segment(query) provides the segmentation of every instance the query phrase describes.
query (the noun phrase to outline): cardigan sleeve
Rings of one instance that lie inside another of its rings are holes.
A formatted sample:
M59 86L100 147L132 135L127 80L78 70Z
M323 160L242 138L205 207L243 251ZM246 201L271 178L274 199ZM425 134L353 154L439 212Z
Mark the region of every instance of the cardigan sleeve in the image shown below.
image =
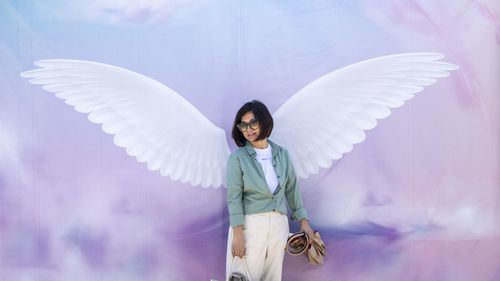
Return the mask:
M291 210L292 210L291 219L295 219L299 222L307 218L307 212L304 208L301 195L300 190L298 186L297 179L293 166L288 154L288 150L285 150L285 156L288 167L288 174L286 184L285 195Z
M243 174L241 168L240 162L237 156L231 153L227 163L226 176L227 187L228 185L227 202L228 206L230 223L231 227L233 227L244 224L243 199Z

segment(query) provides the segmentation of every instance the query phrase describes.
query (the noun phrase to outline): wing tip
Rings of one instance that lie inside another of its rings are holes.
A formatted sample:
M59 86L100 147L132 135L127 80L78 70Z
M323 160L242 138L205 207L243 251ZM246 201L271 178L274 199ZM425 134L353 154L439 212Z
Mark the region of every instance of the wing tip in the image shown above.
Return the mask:
M45 68L49 66L50 62L57 61L57 59L40 59L42 60L37 60L33 61L33 65L34 65L40 68L38 68L25 71L21 72L19 75L24 78L32 78L36 77L36 73L41 69ZM32 83L31 81L28 82Z
M19 76L23 78L29 78L33 77L29 74L33 71L31 70L27 70L29 71L26 71L19 73Z
M58 60L56 59L43 59L39 60L36 60L32 63L36 66L43 68L48 66L51 62L56 61Z
M446 66L445 70L447 71L451 71L460 69L460 66L456 64L445 62L443 63L447 65L444 66Z

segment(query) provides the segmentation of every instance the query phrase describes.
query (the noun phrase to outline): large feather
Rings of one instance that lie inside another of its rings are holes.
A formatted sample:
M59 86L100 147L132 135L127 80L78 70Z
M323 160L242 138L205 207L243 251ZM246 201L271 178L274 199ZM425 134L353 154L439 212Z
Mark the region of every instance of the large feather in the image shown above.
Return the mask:
M271 138L288 149L297 174L300 178L306 178L312 173L317 173L320 167L325 168L330 167L333 160L340 159L344 153L351 151L354 144L362 142L365 138L365 131L374 128L377 124L377 119L383 119L390 115L390 108L398 107L428 86L435 83L437 78L448 76L450 70L458 69L456 65L439 61L444 55L437 53L406 53L375 58L357 63L326 74L304 87L283 104L273 115L275 125Z
M143 75L121 68L100 63L86 61L57 59L53 60L41 60L34 63L41 68L21 73L21 76L31 78L30 83L44 85L42 89L53 93L80 112L87 113L90 121L100 124L105 132L114 135L114 144L126 148L126 152L141 162L146 162L149 170L159 170L161 174L182 182L189 182L193 185L210 186L218 187L224 183L226 162L230 152L224 131L213 124L191 104L173 90L158 82Z

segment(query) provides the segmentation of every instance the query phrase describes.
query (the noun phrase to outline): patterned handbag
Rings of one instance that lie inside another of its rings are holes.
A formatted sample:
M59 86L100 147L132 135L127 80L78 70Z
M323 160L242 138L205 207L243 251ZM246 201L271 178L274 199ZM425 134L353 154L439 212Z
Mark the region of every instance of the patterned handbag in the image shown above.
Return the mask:
M299 232L290 235L287 241L287 245L286 250L289 254L293 256L297 256L302 254L306 252L308 249L309 237L303 232Z

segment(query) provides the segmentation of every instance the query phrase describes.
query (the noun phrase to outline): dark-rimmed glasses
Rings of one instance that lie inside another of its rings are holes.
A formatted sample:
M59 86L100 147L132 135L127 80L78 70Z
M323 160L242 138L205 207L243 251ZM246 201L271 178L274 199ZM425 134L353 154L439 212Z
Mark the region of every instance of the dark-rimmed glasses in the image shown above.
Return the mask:
M258 128L259 128L259 121L255 119L251 119L249 123L245 122L241 122L236 125L238 129L242 132L246 132L248 128L249 127L254 130Z

